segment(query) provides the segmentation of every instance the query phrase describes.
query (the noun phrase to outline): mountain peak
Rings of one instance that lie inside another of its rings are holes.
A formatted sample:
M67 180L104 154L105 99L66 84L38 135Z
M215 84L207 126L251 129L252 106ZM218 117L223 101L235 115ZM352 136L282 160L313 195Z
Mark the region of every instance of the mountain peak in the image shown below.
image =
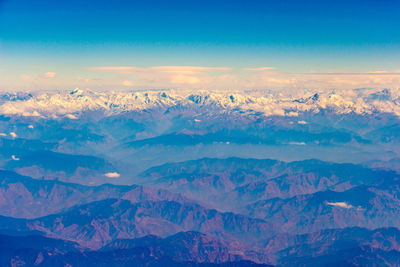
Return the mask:
M157 91L117 91L99 92L84 90L77 88L69 92L61 91L5 94L1 95L0 114L6 115L39 116L47 117L57 115L57 116L88 111L102 111L105 115L109 115L129 111L133 111L166 109L173 107L200 108L204 107L211 108L217 112L234 112L238 110L246 113L259 112L267 116L273 115L288 116L304 112L318 112L324 109L328 109L340 114L344 114L353 112L360 114L377 112L390 113L400 116L400 93L398 89L333 90L335 91L319 90L312 91L306 90L300 90L296 92L275 91L261 92L241 92L213 91L177 91L173 90L167 91L163 90Z

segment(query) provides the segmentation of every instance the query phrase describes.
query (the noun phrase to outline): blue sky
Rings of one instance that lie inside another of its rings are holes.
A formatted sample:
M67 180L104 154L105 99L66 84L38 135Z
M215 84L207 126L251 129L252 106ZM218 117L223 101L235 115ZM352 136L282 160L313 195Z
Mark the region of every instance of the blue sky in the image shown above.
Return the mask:
M350 0L302 1L285 0L209 1L158 1L152 0L142 1L102 0L94 1L0 0L0 90L37 89L66 89L74 87L87 87L100 89L193 87L198 88L241 88L253 86L257 88L317 86L339 87L348 86L397 86L400 67L400 0L367 1ZM175 66L191 66L212 67L208 69L171 69ZM121 71L121 67L130 67L129 71ZM333 82L331 73L338 73ZM112 71L102 67L116 67ZM171 67L166 69L158 66Z

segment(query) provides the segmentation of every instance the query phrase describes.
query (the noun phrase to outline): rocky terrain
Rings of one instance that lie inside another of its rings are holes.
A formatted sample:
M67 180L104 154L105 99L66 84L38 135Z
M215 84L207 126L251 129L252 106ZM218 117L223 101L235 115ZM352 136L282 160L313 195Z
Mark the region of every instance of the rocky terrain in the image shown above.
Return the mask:
M276 93L272 91L246 93L166 91L130 92L97 92L86 90L1 94L0 99L0 265L5 266L339 266L400 266L400 196L398 160L400 156L399 105L399 90L356 89L352 90L323 90Z

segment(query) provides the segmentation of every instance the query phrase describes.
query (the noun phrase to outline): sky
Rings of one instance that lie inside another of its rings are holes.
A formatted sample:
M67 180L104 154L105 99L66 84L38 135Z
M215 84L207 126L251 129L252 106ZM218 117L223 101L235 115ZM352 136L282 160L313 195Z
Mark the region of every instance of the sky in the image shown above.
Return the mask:
M305 0L301 1L287 0L201 0L138 1L132 0L63 1L35 0L0 0L0 91L70 89L78 87L102 90L123 89L161 89L165 88L218 89L331 88L400 87L400 0Z

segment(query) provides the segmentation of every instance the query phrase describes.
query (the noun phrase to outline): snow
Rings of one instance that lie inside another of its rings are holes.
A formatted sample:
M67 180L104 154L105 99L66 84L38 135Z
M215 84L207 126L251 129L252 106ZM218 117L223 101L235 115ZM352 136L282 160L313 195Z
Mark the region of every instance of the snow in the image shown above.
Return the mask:
M66 114L65 117L71 119L78 119L75 115L71 114Z
M177 91L173 90L155 91L119 91L97 92L89 90L76 89L71 91L36 92L30 93L28 97L20 98L15 97L22 94L17 92L14 98L9 92L0 104L0 115L12 115L55 118L62 117L77 118L80 113L87 111L101 111L107 116L129 111L135 111L157 109L165 109L176 106L189 108L194 106L210 110L229 111L238 111L250 113L260 112L268 116L274 115L294 117L303 112L317 112L326 109L342 114L357 113L355 114L390 113L400 117L400 89L368 89L328 90L268 91L240 92L230 93L226 91ZM383 94L386 97L375 97ZM305 124L302 120L298 124Z
M353 208L355 207L351 205L346 202L326 202L327 205L334 206L347 209Z

